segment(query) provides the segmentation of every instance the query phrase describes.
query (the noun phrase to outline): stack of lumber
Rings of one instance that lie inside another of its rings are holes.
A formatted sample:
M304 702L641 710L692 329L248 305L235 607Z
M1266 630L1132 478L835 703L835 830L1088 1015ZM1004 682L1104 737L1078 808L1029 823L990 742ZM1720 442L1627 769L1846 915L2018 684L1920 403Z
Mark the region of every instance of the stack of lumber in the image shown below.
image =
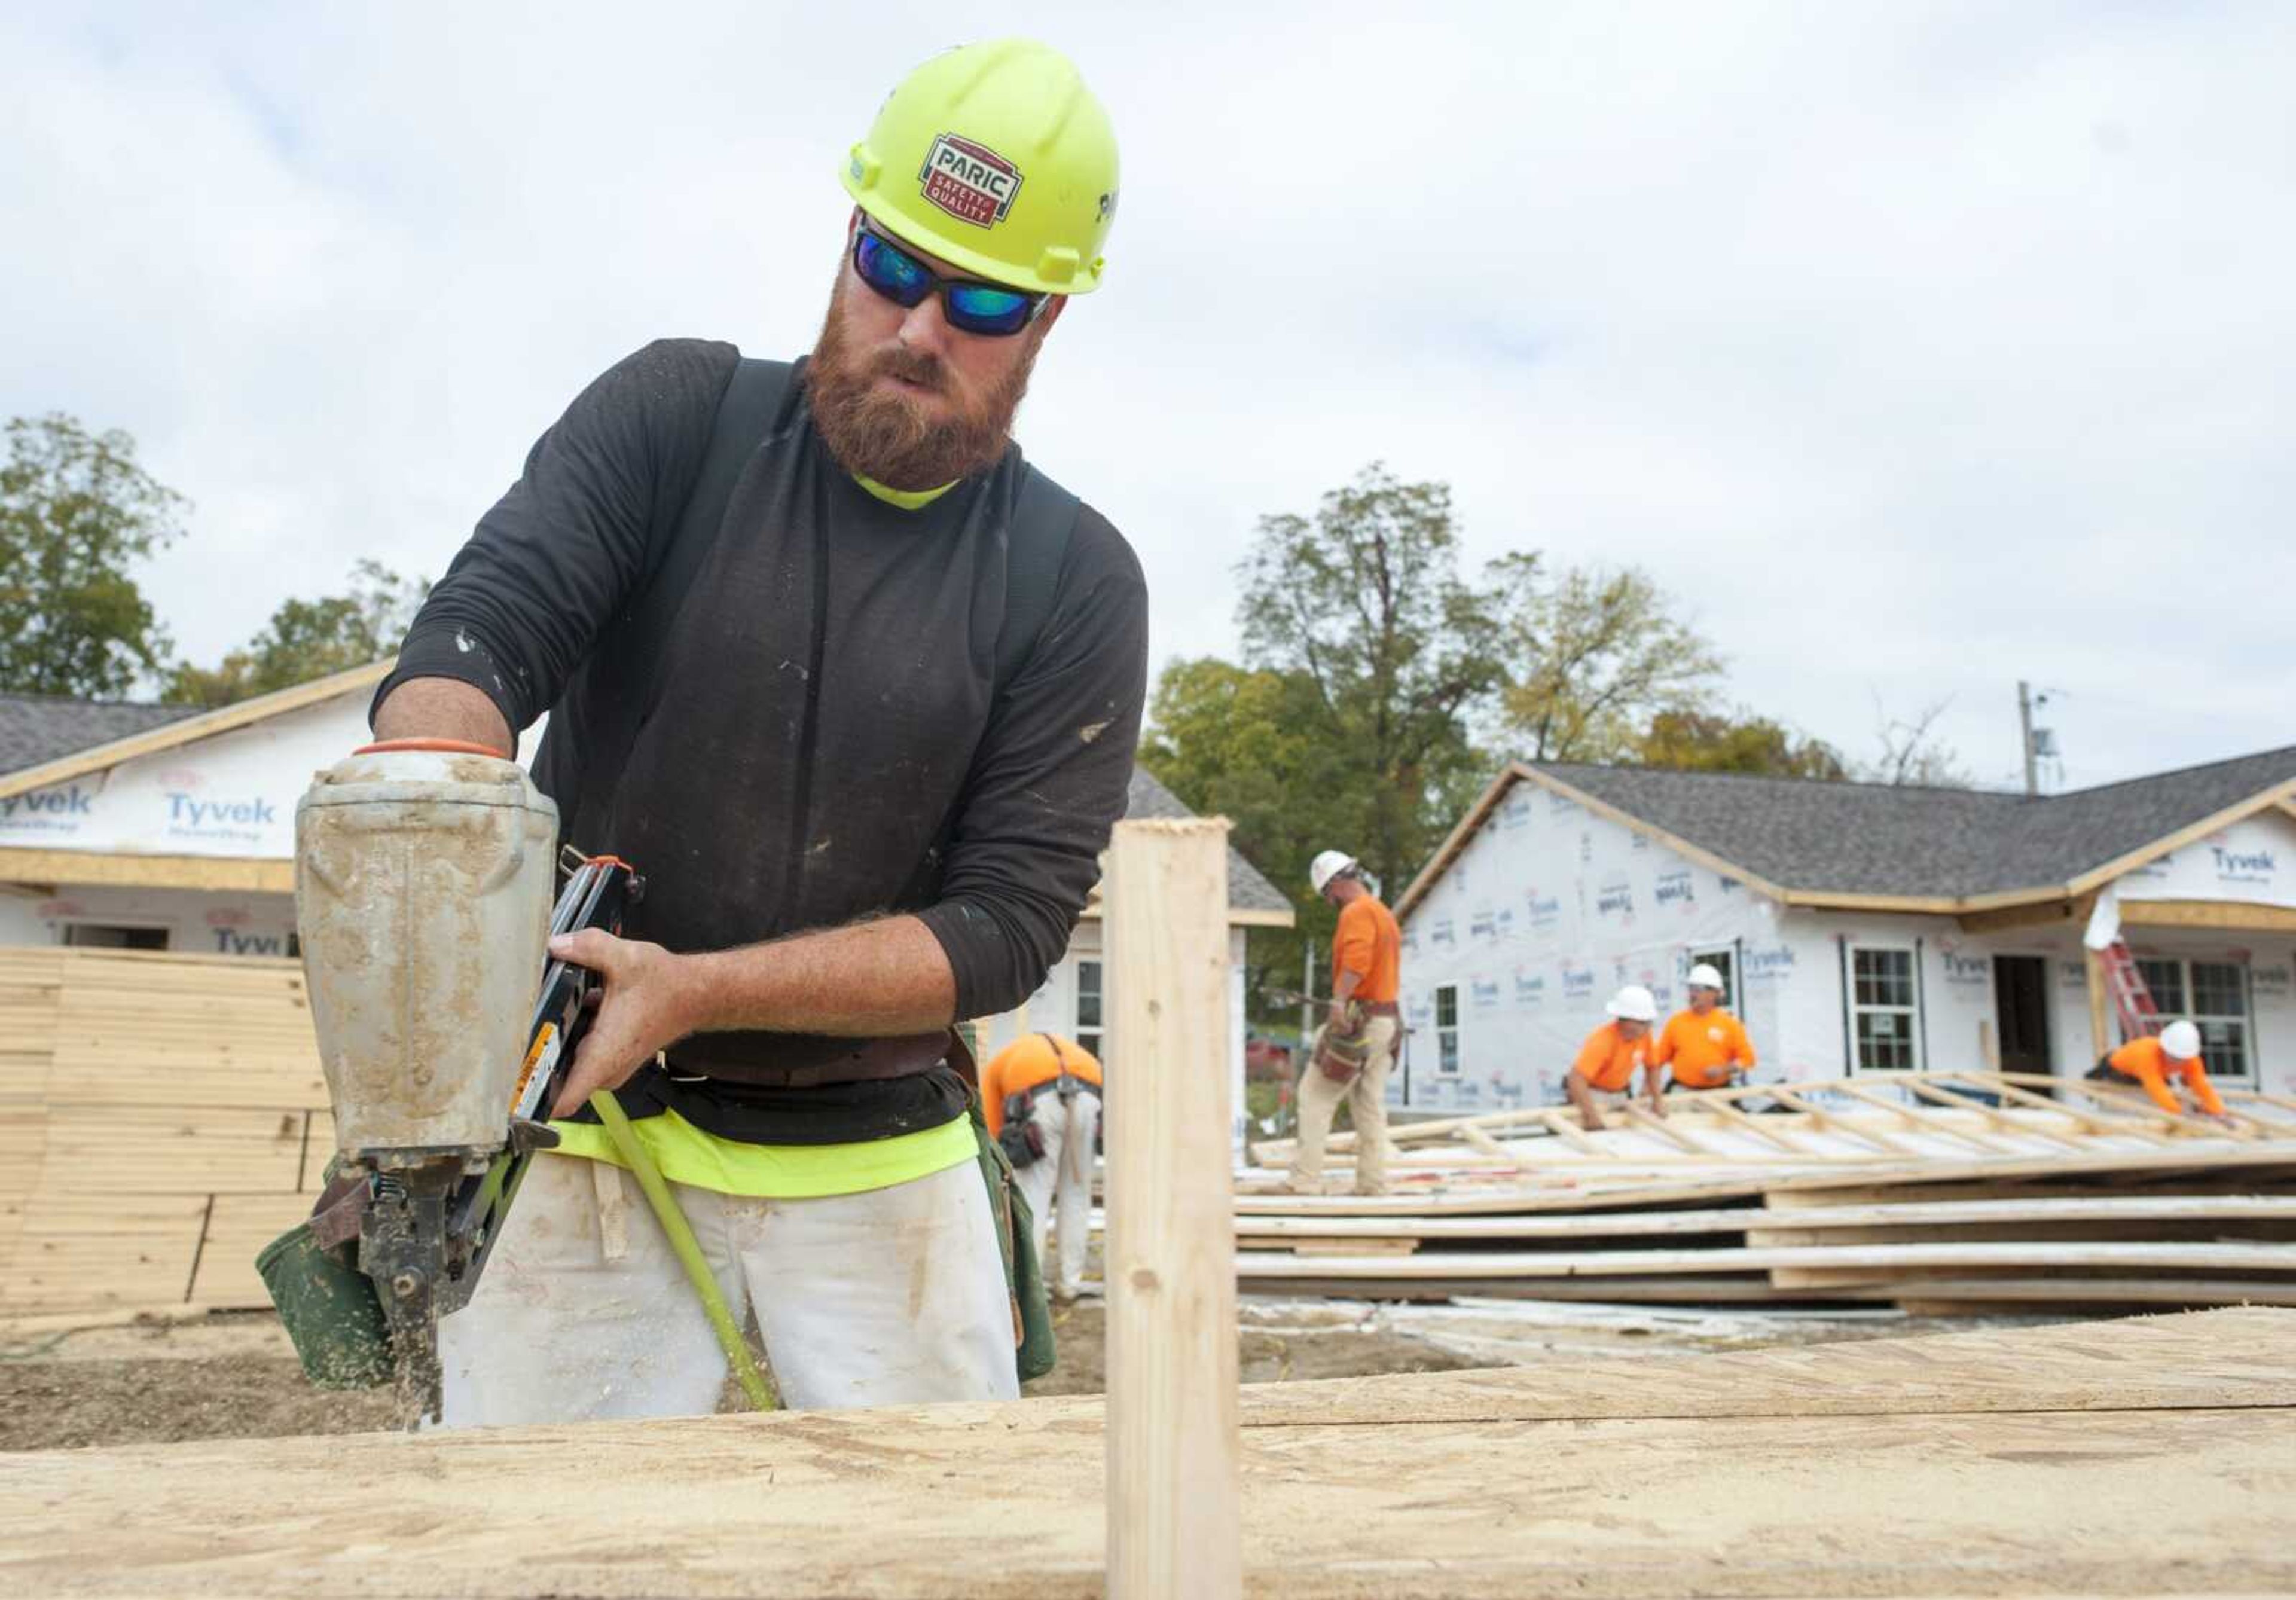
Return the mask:
M1243 1590L1257 1596L1869 1596L2285 1593L2296 1587L2287 1490L2296 1438L2296 1313L2242 1311L1679 1358L1554 1358L1532 1367L1246 1386L1239 1405ZM39 1596L1092 1596L1111 1588L1100 1490L1106 1442L1100 1397L724 1416L406 1435L226 1440L0 1456L0 1513L14 1589Z
M67 948L0 948L0 1316L269 1304L251 1262L260 1245L308 1212L334 1136L299 966L283 960Z
M1944 1073L1758 1087L1669 1096L1662 1120L1638 1106L1597 1131L1553 1107L1405 1126L1395 1130L1394 1194L1375 1199L1284 1193L1273 1164L1289 1159L1289 1144L1260 1145L1237 1186L1238 1273L1248 1291L1420 1299L1466 1294L1673 1303L1890 1301L1915 1311L2043 1306L2296 1305L2296 1100L2227 1090L2235 1114L2227 1126L2166 1116L2139 1094L2108 1085L2010 1074ZM1351 1161L1351 1136L1337 1136L1334 1162Z

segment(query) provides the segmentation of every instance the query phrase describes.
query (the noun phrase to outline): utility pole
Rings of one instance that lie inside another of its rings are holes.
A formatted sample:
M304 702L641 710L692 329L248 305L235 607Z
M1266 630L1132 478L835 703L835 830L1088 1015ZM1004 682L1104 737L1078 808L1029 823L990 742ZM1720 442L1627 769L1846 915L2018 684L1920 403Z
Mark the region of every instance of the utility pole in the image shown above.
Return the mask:
M2030 798L2038 793L2037 766L2033 735L2031 698L2030 685L2026 680L2019 680L2018 687L2020 720L2025 794Z

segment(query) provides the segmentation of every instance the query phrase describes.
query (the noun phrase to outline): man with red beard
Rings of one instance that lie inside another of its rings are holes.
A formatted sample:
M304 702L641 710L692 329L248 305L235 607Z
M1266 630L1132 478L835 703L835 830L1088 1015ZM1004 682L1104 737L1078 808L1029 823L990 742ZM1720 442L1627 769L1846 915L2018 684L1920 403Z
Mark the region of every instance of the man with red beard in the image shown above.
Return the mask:
M854 203L822 332L809 361L746 362L727 344L662 341L607 371L544 436L424 605L372 711L378 737L469 740L500 751L548 710L535 772L578 849L626 857L649 881L621 939L586 931L553 950L604 975L604 996L556 1109L562 1145L535 1163L472 1302L439 1325L447 1425L708 1412L726 1370L693 1287L633 1196L636 1188L584 1103L611 1088L672 1184L736 1318L751 1315L787 1404L822 1407L1002 1398L1016 1394L1016 1313L950 1025L1016 1006L1063 952L1127 793L1145 685L1145 591L1136 559L1112 526L1028 465L1009 435L1037 352L1073 295L1098 287L1118 185L1110 123L1069 61L1043 45L1007 40L946 53L903 80L843 168Z

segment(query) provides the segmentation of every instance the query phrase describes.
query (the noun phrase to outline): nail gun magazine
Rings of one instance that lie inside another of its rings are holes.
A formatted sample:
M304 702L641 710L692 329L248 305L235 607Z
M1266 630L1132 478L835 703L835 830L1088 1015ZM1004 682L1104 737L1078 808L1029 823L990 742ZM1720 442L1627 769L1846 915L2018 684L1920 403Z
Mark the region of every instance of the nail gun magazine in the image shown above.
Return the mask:
M596 979L585 968L552 957L544 965L525 1048L503 1117L499 1140L491 1146L393 1151L387 1161L339 1161L311 1218L267 1247L257 1262L311 1381L324 1387L361 1387L396 1383L402 1420L411 1426L439 1416L441 1384L435 1321L469 1301L535 1153L559 1143L545 1120L592 1013ZM549 920L552 937L593 928L619 935L626 911L643 895L643 881L619 857L577 857Z

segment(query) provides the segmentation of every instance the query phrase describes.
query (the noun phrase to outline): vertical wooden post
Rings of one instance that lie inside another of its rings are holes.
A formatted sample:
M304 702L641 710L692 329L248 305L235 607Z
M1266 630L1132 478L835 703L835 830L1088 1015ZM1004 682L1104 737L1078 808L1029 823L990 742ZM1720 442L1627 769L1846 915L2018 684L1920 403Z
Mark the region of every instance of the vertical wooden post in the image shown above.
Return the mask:
M1103 923L1108 944L1107 1196L1106 1509L1109 1600L1231 1600L1241 1594L1239 1407L1227 1034L1226 822L1211 818L1118 823L1107 854Z
M2096 950L2083 947L2092 1038L2091 1063L2116 1046L2111 1018L2112 1009L2110 996L2110 986L2103 961ZM2078 1070L2072 1076L2081 1076Z

